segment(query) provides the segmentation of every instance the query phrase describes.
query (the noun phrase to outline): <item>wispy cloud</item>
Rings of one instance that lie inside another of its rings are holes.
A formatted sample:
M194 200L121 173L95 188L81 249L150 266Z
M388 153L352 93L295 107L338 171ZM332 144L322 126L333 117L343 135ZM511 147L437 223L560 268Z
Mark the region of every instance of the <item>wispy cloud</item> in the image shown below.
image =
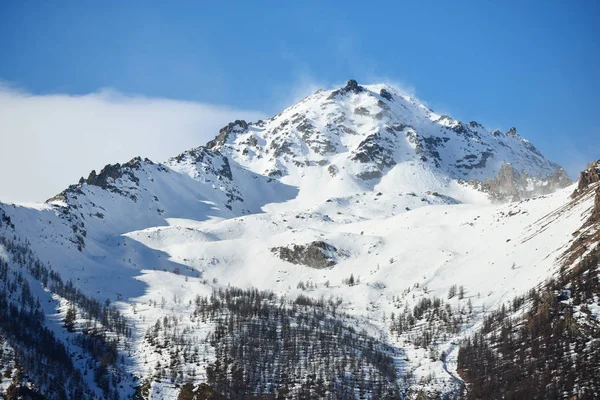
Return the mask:
M276 110L273 112L279 112L284 109L293 105L322 88L326 90L332 88L331 85L316 79L309 73L298 73L289 85L281 85L275 88L274 89L276 101L275 100Z
M262 112L236 109L218 105L127 95L108 89L85 95L77 96L60 94L46 95L36 95L5 85L0 85L0 199L15 201L40 201L52 196L94 169L98 170L108 163L123 162L139 155L158 161L162 161L189 148L201 145L215 136L221 127L235 119L257 120L266 117Z

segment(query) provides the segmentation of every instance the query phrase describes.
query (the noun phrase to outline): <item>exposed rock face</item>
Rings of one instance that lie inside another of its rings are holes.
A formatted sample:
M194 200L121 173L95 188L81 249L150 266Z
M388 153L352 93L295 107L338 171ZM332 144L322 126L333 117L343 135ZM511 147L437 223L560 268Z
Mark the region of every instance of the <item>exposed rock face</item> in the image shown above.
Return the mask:
M199 147L187 151L167 161L167 165L179 171L182 165L189 165L194 167L188 169L188 175L194 179L201 182L209 183L213 186L217 181L220 188L227 198L225 205L231 211L235 202L243 203L244 199L241 193L234 183L234 178L231 165L229 159L216 149L209 150L204 147Z
M600 160L587 164L585 171L581 171L578 183L578 187L572 195L573 198L580 194L593 183L600 181Z
M478 168L485 168L487 164L487 160L495 154L491 151L485 151L481 153L480 159L477 155L471 154L467 155L462 159L457 161L456 167L459 168L469 169Z
M385 99L389 101L393 101L393 97L391 93L385 89L381 89L380 92L380 96Z
M600 181L600 160L597 161L592 162L587 165L585 170L581 172L578 182L578 186L571 196L573 199L585 192L589 187L591 185ZM600 185L596 189L594 205L590 219L588 221L589 225L600 221Z
M128 189L139 186L139 179L136 175L136 172L141 170L144 165L156 165L156 164L147 158L136 157L126 163L122 164L117 163L107 165L98 173L93 169L86 180L83 176L76 185L71 185L62 192L51 198L45 202L50 203L56 201L65 201L68 195L72 195L75 199L78 194L82 194L81 189L82 185L86 184L99 187L114 193L129 197L134 201L137 199L135 194L130 190L125 190L123 186L117 184L117 180L123 180L129 183ZM157 165L160 171L168 173L168 169L160 164Z
M367 108L363 107L358 107L354 109L354 114L360 115L362 116L366 116L370 115L370 111Z
M375 162L380 169L392 166L396 164L393 158L392 152L381 144L384 140L381 135L379 133L370 135L360 143L356 152L351 159L362 163Z
M383 131L370 135L361 142L350 159L370 166L356 176L362 180L380 179L383 175L383 171L387 168L393 167L396 163L393 152L393 140L397 135L395 129L389 128L387 131Z
M324 135L323 136L308 119L303 119L296 127L297 131L302 134L302 139L316 154L320 154L322 155L336 152L336 145ZM290 150L288 144L287 154L294 155L294 152ZM275 148L275 154L277 155L280 150Z
M198 147L184 152L168 161L169 163L176 162L180 163L188 160L191 162L202 165L204 171L209 172L215 175L220 179L234 180L228 158L223 156L218 150L208 151L202 147Z
M221 146L226 142L230 134L235 131L243 131L248 129L248 123L243 120L237 120L230 123L219 131L219 135L214 139L208 142L205 147L208 149L211 149L216 147Z
M334 246L322 241L316 241L303 245L293 245L285 247L277 247L270 250L283 260L295 264L304 265L313 268L319 269L330 268L337 264L336 260L339 254L338 250Z
M363 87L358 85L357 81L352 79L353 80L349 80L346 86L340 89L333 91L328 98L329 100L333 99L339 95L345 95L351 93L357 94L365 91L367 90Z
M113 186L113 182L118 179L126 176L137 185L139 185L139 180L132 171L141 169L142 158L137 157L122 165L118 163L110 165L106 165L98 175L93 169L86 180L80 180L80 183L86 183L90 185L98 186L110 190ZM144 162L151 164L153 164L153 162L146 158Z
M11 220L10 216L6 215L6 214L2 208L0 208L0 228L4 226L8 226L14 229L14 225Z
M511 127L507 132L506 134L507 136L511 136L515 137L519 136L515 127Z
M497 176L492 180L488 180L484 183L484 187L493 199L499 201L519 201L519 188L523 186L524 177L520 174L509 164L503 164L500 169Z
M596 192L594 207L592 212L591 221L593 222L600 221L600 187L599 187Z
M328 171L332 178L336 176L338 172L338 168L334 165L332 164L328 166Z
M408 141L414 144L415 148L415 152L419 157L421 161L426 162L431 160L436 167L439 167L441 159L440 157L439 148L444 147L444 145L450 138L430 137L425 137L418 133L413 127L409 127L405 134Z
M564 169L558 168L554 174L548 176L548 181L550 185L551 190L546 193L550 193L558 189L561 189L566 187L573 183L573 182L569 177Z
M497 175L494 179L484 181L481 188L490 195L491 199L497 202L513 201L517 201L541 195L548 194L572 184L571 180L563 169L559 168L552 174L542 177L531 177L527 173L518 171L510 164L504 163L501 167Z

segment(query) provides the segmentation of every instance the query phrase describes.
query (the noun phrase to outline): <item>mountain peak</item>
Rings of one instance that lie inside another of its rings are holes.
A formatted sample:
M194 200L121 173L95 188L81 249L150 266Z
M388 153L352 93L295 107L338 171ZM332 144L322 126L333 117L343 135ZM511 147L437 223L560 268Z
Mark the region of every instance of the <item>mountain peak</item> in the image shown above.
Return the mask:
M405 95L399 90L387 84L361 85L352 78L341 88L328 91L321 90L269 119L253 123L234 121L220 130L218 136L206 144L205 149L218 151L257 174L278 178L289 176L300 180L312 167L326 167L337 173L331 179L349 179L359 185L374 186L392 171L417 165L444 179L482 182L496 177L504 163L509 162L517 174L525 173L529 177L546 177L555 174L558 166L548 160L529 142L521 137L513 127L506 133L488 130L481 124L474 121L464 123L449 116L436 114L417 99Z
M366 91L366 89L358 84L356 80L352 79L347 82L347 83L345 87L333 91L328 98L329 99L333 99L338 96L341 95L345 95L351 93L358 94Z
M512 127L507 131L506 135L508 136L515 137L520 137L520 136L517 132L517 131L516 127Z
M205 147L211 149L224 144L231 133L237 131L242 131L248 129L248 123L244 120L237 120L230 123L226 126L220 129L218 136L214 139L208 142Z

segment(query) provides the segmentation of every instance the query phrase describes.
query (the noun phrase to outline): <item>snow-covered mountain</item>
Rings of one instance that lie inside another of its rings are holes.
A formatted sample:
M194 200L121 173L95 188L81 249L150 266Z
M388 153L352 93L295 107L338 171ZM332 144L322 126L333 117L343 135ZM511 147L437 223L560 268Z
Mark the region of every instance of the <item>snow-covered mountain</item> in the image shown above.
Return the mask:
M557 165L544 158L535 147L512 128L507 132L489 131L477 122L462 123L446 115L438 115L416 99L401 93L388 85L360 86L352 79L344 88L332 91L319 91L270 119L249 124L244 121L236 121L223 128L215 140L209 142L205 148L217 150L256 173L273 177L284 177L283 181L292 183L302 189L324 183L324 195L337 196L352 193L358 188L369 189L392 179L396 184L407 184L412 190L446 188L450 180L483 181L495 178L504 165L510 165L513 171L541 181L550 176L563 187L570 182L563 170ZM406 178L407 172L424 181L418 185ZM326 181L314 181L325 174ZM325 167L328 174L322 173ZM350 182L340 183L342 179Z
M417 99L384 84L362 86L352 80L342 88L313 94L269 120L255 122L235 121L223 128L211 142L159 163L139 158L92 173L41 205L0 204L0 257L17 283L21 273L44 304L45 324L69 350L81 377L68 375L69 382L86 381L85 396L135 396L171 399L188 390L230 397L275 393L289 399L298 397L303 390L318 393L311 374L321 376L323 396L409 396L437 392L458 396L461 381L456 368L459 341L480 327L488 313L539 284L565 266L564 255L573 242L596 227L581 228L594 209L594 178L572 199L575 188L563 170L512 129L507 132L489 131L476 121L465 123L436 114ZM263 352L301 366L277 365L270 376L257 375L245 364L244 351L228 360L227 346L236 346L260 313L278 314L277 324L264 329L280 332L297 327L318 313L323 331L302 330L321 337L320 347L290 353L283 345ZM332 352L322 334L334 334L337 345L346 331L345 355ZM246 315L230 298L246 301L258 308ZM98 355L97 349L108 348L121 357L108 360ZM11 349L24 345L17 337L3 332ZM53 399L48 383L35 383L39 391ZM234 384L237 370L244 381L245 393ZM348 380L361 366L365 366L362 380ZM6 304L19 303L17 294L9 294ZM346 359L351 348L358 352L353 362Z

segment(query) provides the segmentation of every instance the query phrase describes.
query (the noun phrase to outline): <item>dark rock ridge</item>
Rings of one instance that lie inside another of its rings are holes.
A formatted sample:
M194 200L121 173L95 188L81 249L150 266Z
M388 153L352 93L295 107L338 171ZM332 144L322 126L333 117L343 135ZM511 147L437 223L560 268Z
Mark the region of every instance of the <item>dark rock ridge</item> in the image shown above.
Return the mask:
M302 139L315 153L323 155L330 153L335 153L336 149L335 144L319 131L315 127L308 119L305 118L298 121L299 123L296 127L297 131L302 134ZM276 149L275 153L276 155L282 150ZM289 146L288 144L287 150L289 150ZM293 153L290 149L290 153L293 154Z
M507 136L518 137L519 135L515 127L511 127L507 132L506 134Z
M600 221L600 188L599 186L596 190L595 200L594 202L594 206L590 220L591 223L598 222Z
M578 182L578 187L570 197L575 198L586 192L590 186L600 181L600 160L589 163L585 170L581 172ZM592 224L600 222L600 184L596 189L592 213L588 221L588 224Z
M60 205L53 204L61 217L72 229L72 234L69 240L76 246L79 251L83 251L85 246L87 233L84 221L86 218L77 197L85 198L86 194L82 191L84 185L95 186L127 198L134 202L138 201L137 193L140 189L140 182L136 174L146 166L156 166L162 173L170 173L169 169L160 164L156 164L147 158L136 157L126 163L122 164L117 163L107 165L98 173L93 169L86 180L83 176L77 184L70 185L67 189L45 201L49 204L60 202L65 203ZM92 215L98 218L104 218L103 208L98 206L92 201L91 206L99 211Z
M391 93L384 88L380 90L380 96L385 99L389 101L393 101L393 97Z
M537 196L551 193L559 189L565 188L573 182L562 168L557 168L555 172L544 177L533 177L522 171L517 171L510 163L504 163L501 167L497 175L494 179L487 179L482 184L482 190L488 193L491 199L496 202L517 201Z
M410 126L406 133L407 140L415 145L415 153L420 156L421 161L426 162L431 159L436 168L440 166L441 158L438 149L440 147L444 147L444 144L451 139L446 137L442 138L434 136L430 137L425 137L416 132L416 130Z
M66 201L68 194L72 194L76 199L76 195L82 194L81 189L82 185L86 184L99 187L112 192L125 196L129 196L133 201L137 200L136 196L125 191L116 185L116 180L123 179L136 186L139 186L139 179L134 172L141 170L144 164L149 165L157 165L148 158L135 157L127 163L121 164L108 164L98 173L93 169L86 180L83 176L76 185L71 185L64 191L46 201L48 203L55 201ZM159 170L166 173L169 172L168 168L158 164Z
M463 169L484 168L486 167L487 161L491 156L492 158L494 154L492 149L489 149L483 152L482 151L480 158L473 154L466 155L462 160L457 160L456 167ZM469 164L466 163L458 164L462 161L467 161L472 162ZM478 160L477 163L473 161Z
M382 132L369 135L361 142L351 159L361 163L373 163L375 167L371 170L368 170L358 175L358 177L364 180L374 179L378 179L382 177L382 173L384 169L396 165L396 161L394 159L392 150L389 149L393 144L391 139L383 136ZM388 131L394 136L396 135L395 130Z
M587 165L585 170L581 172L578 182L578 187L572 195L573 199L574 198L585 191L591 184L595 183L600 181L600 160L592 162Z
M276 247L271 249L271 251L283 260L294 264L306 266L317 269L331 268L337 264L336 258L339 254L338 250L333 246L323 241L316 241L303 245L294 244L286 247Z
M217 150L213 150L209 151L202 147L198 147L180 154L171 159L179 163L180 163L189 158L192 162L204 165L204 171L216 175L219 180L223 179L234 180L228 158L224 156ZM213 168L211 167L221 164L220 169Z
M361 106L354 109L354 114L364 116L368 116L370 115L370 111L366 108Z
M333 91L328 98L328 100L331 100L335 98L339 95L345 95L351 93L357 94L366 91L366 89L358 84L356 80L350 79L344 88L343 86L343 88Z
M110 190L114 190L114 181L125 176L127 177L139 187L139 180L135 175L133 171L141 170L142 161L141 157L136 157L123 165L118 163L106 165L98 175L95 170L92 170L87 179L81 178L79 184L87 183L88 184L104 188ZM144 162L151 165L155 164L146 157L143 161Z
M10 215L9 217L1 207L0 210L0 228L4 226L7 226L13 229L15 228L15 227L11 220Z
M208 149L212 149L216 147L221 146L225 144L230 134L235 131L243 131L248 129L248 123L243 120L237 120L230 123L226 126L222 128L219 132L218 136L214 139L208 142L205 147Z
M234 202L244 203L243 195L234 184L234 178L229 159L216 149L209 150L202 146L187 151L169 160L167 164L191 163L196 164L196 169L203 173L196 179L203 182L208 183L214 182L215 179L225 186L223 191L227 198L225 207L232 211Z

